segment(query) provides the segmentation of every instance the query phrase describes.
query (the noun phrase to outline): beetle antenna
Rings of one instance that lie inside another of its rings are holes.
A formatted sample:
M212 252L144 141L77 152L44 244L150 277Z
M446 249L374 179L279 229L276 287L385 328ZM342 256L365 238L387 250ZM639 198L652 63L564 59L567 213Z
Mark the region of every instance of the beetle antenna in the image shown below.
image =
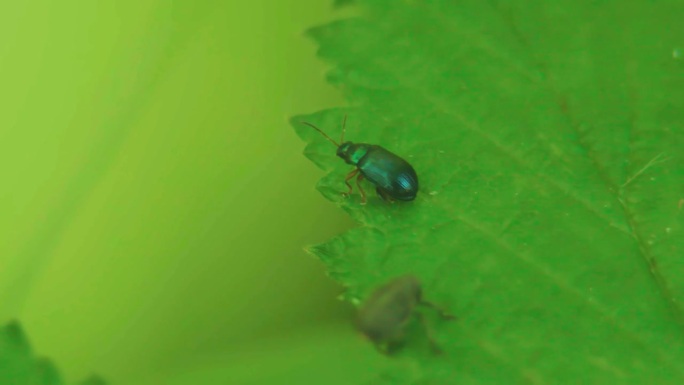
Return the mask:
M341 146L320 129L312 124L307 122L301 122L301 123L313 128L323 135L323 136L337 147Z
M346 124L347 116L345 113L342 126L342 134L341 138L340 143L344 143L344 138L346 130Z

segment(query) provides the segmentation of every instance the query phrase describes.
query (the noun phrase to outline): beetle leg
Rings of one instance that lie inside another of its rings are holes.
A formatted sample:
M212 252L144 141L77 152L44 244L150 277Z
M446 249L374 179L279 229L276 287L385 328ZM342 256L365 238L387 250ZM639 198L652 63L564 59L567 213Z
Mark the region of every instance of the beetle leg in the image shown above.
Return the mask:
M432 350L436 354L442 354L443 350L439 347L433 336L432 330L427 320L423 314L419 312L416 312L418 318L423 327L424 328Z
M385 201L392 203L394 202L394 199L391 197L383 190L379 187L377 187L376 190L377 194Z
M367 203L366 194L362 187L361 188L360 181L364 179L363 173L360 173L357 178L356 180L356 184L361 194L362 198L361 204L364 205Z
M431 308L437 311L441 318L445 320L454 320L458 319L453 315L447 312L442 308L428 301L424 300L421 299L419 303L420 304Z
M347 185L348 189L349 190L345 193L346 192L341 193L345 196L351 195L352 191L352 185L348 182L360 171L357 167L347 175L345 179L345 184Z

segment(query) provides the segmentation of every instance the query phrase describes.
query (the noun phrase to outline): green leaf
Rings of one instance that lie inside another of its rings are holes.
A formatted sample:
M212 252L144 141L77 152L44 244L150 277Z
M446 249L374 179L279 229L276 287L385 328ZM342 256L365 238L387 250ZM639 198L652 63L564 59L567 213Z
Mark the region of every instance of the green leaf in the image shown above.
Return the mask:
M346 297L355 302L390 278L410 271L423 279L425 296L447 307L460 318L456 323L433 323L446 355L433 357L412 328L408 345L397 359L405 369L379 376L389 383L426 384L499 383L639 383L680 384L684 382L684 165L684 2L677 0L645 1L540 1L360 0L365 16L337 21L309 32L320 44L319 55L334 64L328 79L345 94L352 107L293 118L298 135L309 142L304 154L328 173L317 188L360 222L361 226L311 250L329 266L330 274L349 288ZM362 207L358 193L343 199L345 173L352 168L335 156L334 147L319 134L298 122L309 120L337 139L344 113L348 115L346 138L352 141L379 144L409 160L418 172L422 188L415 202L388 204L375 197Z
M0 329L0 384L5 385L60 385L64 384L57 370L50 360L43 358L36 358L33 354L27 339L18 323L15 320ZM100 379L95 383L92 379L83 383L83 385L105 385L106 383Z
M63 383L57 371L51 362L45 359L34 357L24 334L17 322L11 322L0 329L0 384L7 385L59 385Z

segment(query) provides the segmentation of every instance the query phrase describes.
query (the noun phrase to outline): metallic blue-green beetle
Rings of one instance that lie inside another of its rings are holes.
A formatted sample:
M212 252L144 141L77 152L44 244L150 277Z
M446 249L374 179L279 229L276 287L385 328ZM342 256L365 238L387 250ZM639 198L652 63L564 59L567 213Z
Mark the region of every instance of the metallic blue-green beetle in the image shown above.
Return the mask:
M357 174L356 184L362 196L362 204L366 204L366 195L359 182L365 178L376 186L376 191L381 198L391 201L395 200L410 201L415 199L419 186L417 174L412 166L406 160L378 145L360 143L344 142L344 138L346 123L346 115L342 124L342 136L339 144L321 130L309 122L301 122L316 130L337 147L337 155L347 163L357 167L345 177L345 183L348 187L347 195L351 194L352 187L349 181Z

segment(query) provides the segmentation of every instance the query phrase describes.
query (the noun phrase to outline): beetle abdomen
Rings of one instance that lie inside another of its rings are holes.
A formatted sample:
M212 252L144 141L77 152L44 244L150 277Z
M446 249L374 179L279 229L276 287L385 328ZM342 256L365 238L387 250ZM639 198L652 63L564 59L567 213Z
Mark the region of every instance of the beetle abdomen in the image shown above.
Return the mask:
M385 192L390 197L398 200L409 201L415 199L419 185L417 175L415 171L411 165L403 159L380 146L374 145L369 145L369 150L363 158L356 164L367 179Z

